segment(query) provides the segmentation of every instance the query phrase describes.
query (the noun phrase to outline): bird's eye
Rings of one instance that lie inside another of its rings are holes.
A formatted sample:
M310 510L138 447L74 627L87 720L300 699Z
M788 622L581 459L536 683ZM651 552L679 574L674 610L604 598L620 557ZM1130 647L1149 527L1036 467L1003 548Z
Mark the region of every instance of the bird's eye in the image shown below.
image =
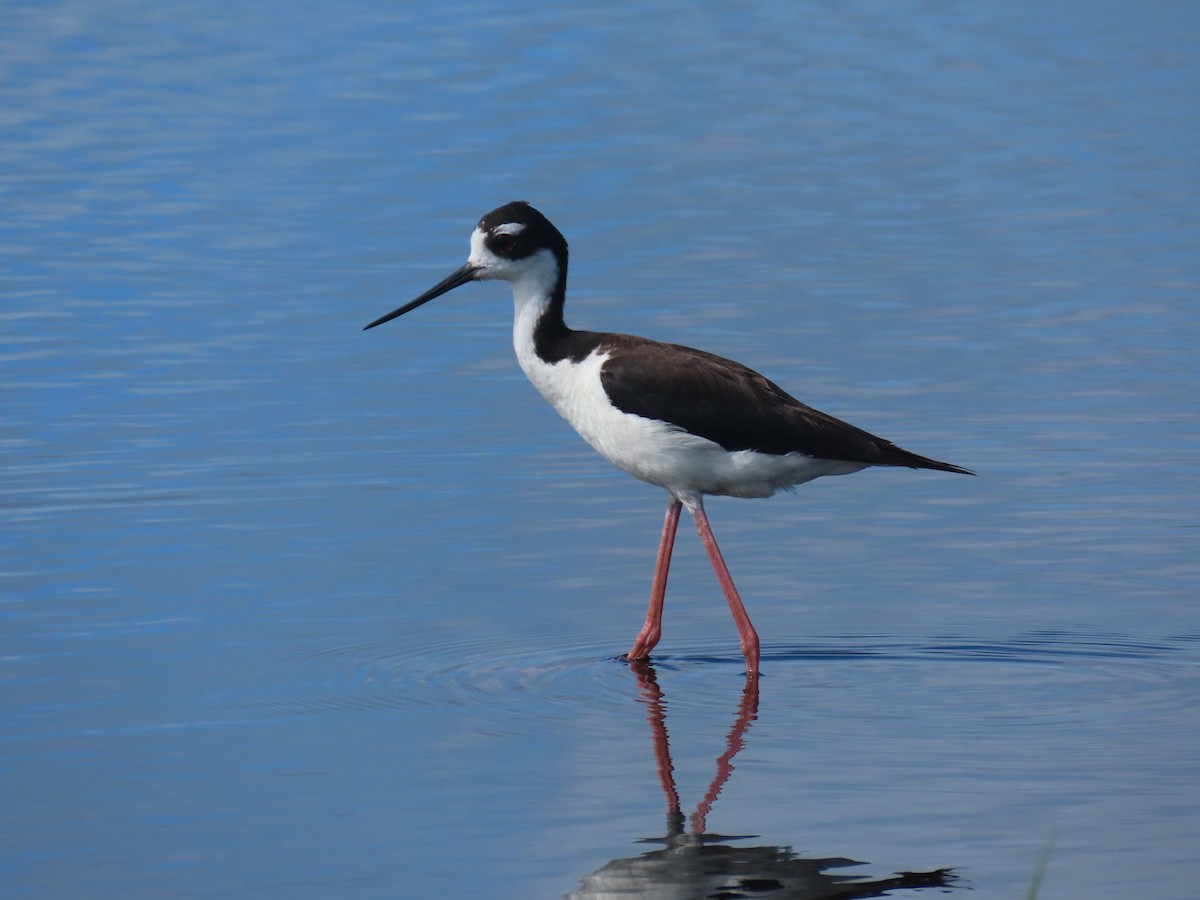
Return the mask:
M491 242L493 249L499 252L507 252L512 250L515 245L515 239L513 235L506 233L501 233L493 235Z

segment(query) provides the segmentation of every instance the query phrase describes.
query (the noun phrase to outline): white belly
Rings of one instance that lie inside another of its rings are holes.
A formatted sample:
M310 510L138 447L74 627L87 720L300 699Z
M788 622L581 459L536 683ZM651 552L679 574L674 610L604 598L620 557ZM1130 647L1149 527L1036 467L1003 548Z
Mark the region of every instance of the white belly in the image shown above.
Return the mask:
M590 445L619 468L644 481L661 486L692 508L701 506L703 494L743 497L769 497L777 491L826 475L848 474L866 468L864 464L818 459L797 453L777 455L748 450L728 451L716 443L660 421L621 412L610 404L599 377L606 355L593 353L577 364L567 359L550 365L538 357L531 346L523 346L519 331L514 341L521 367L536 388Z

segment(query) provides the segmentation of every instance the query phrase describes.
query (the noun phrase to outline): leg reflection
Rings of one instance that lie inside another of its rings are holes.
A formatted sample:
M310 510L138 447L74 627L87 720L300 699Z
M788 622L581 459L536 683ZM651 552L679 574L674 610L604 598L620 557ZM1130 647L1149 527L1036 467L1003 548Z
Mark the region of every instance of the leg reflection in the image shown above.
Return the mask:
M582 877L580 889L565 896L567 900L598 900L615 896L653 900L683 897L755 897L794 900L819 900L882 897L899 890L934 887L951 888L957 879L950 869L898 873L883 878L839 873L840 869L864 865L848 858L802 858L787 846L737 846L731 842L752 837L707 833L707 817L734 770L733 759L745 744L745 737L759 709L759 682L756 667L750 667L734 720L727 734L725 752L717 759L715 775L688 823L684 816L675 778L666 719L667 703L653 667L642 659L629 663L636 677L651 731L655 762L667 809L667 835L638 841L664 846L635 857L614 859L589 876Z
M661 785L667 800L668 814L668 826L673 836L682 834L684 821L675 780L666 722L664 694L659 686L653 666L644 660L631 663L631 668L637 676L639 688L647 704L647 720L650 725L656 763ZM701 802L691 816L691 834L699 839L706 833L708 813L734 770L732 759L744 747L744 736L757 715L759 699L759 676L756 668L752 667L747 670L747 675L737 713L726 739L726 751L717 759L716 772Z

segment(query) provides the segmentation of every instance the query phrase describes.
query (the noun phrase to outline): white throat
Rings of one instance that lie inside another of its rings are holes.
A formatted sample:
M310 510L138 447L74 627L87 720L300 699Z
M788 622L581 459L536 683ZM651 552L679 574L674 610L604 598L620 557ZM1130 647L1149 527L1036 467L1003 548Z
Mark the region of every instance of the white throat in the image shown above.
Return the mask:
M545 396L548 392L533 371L544 365L537 355L534 343L534 334L539 322L549 308L557 278L557 264L549 250L540 252L547 257L546 264L533 267L521 278L512 280L514 312L513 327L513 342L515 353L524 372Z

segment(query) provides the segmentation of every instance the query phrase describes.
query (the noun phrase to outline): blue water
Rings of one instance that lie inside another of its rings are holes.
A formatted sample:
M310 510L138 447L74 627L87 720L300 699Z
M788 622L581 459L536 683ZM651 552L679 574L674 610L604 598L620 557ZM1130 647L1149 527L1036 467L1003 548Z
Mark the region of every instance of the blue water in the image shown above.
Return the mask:
M1021 897L1041 873L1039 898L1194 897L1200 805L1200 555L1199 415L1200 15L1193 3L763 4L187 4L79 1L0 8L0 897L533 897L692 896L752 883L766 896L816 897L849 879L911 896L903 871L974 900ZM572 241L570 323L702 346L752 365L806 401L919 452L978 470L977 479L899 469L824 480L770 501L713 500L709 516L765 646L760 696L751 704L732 623L691 526L680 530L660 651L649 674L620 662L642 620L665 497L609 468L535 395L512 360L507 287L472 285L365 335L360 328L460 266L477 217L515 197L534 201Z

